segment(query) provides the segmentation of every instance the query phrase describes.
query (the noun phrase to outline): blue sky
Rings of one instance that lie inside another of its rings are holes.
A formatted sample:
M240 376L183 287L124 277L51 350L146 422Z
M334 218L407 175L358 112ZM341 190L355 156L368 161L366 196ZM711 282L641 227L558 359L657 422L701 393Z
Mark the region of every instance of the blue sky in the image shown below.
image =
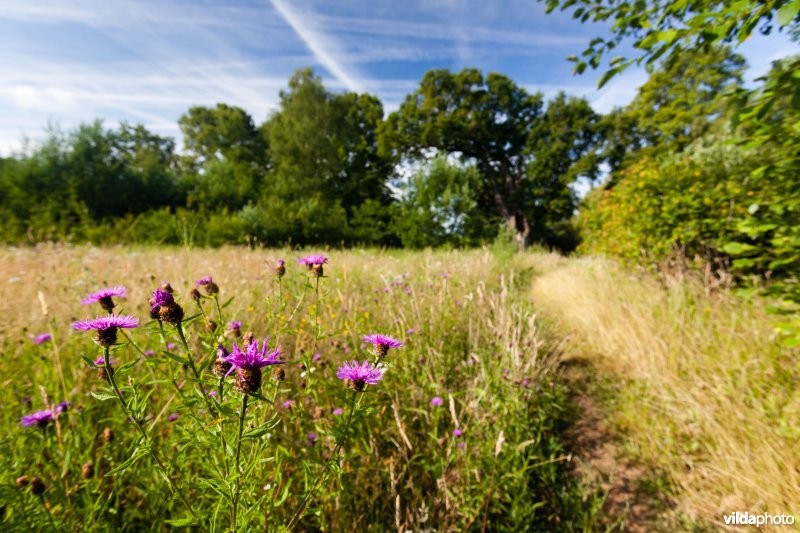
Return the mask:
M121 120L142 123L158 133L178 136L177 119L192 105L211 105L222 102L243 107L260 124L276 106L278 94L296 68L313 65L330 88L370 92L381 97L388 112L396 108L428 69L474 67L505 73L527 88L551 96L559 90L586 97L599 112L627 103L647 76L633 69L597 92L595 72L573 77L567 55L580 52L589 40L603 33L603 26L578 23L565 14L545 15L543 5L532 0L401 0L296 0L225 1L199 0L0 0L0 156L20 149L24 135L34 141L41 138L48 122L64 129L101 117L110 126ZM752 38L740 49L750 64L749 78L765 73L771 61L800 50L783 35Z

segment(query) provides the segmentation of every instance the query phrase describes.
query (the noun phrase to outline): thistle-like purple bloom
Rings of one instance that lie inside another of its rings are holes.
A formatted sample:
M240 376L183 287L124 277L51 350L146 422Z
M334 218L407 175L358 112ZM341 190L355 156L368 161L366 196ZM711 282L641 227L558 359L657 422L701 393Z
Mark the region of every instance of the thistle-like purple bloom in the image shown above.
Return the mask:
M385 356L388 352L390 348L398 348L403 346L403 343L392 337L381 334L372 334L370 335L365 335L362 339L363 342L375 345L374 346L376 355L380 358Z
M314 265L322 265L328 263L328 258L321 254L310 254L312 255L307 255L299 259L298 264L306 265L309 269Z
M158 313L159 309L163 306L169 306L174 304L175 302L174 298L172 294L166 291L160 289L156 289L153 293L151 303L151 313Z
M105 366L105 362L104 357L99 357L94 361L94 365L97 367L103 367ZM114 365L115 363L113 357L109 357L109 365Z
M385 370L377 367L373 364L365 360L360 364L355 359L351 362L345 361L341 367L337 370L337 377L345 381L346 386L358 392L363 391L366 385L376 385L382 378Z
M128 329L136 328L139 324L138 319L130 315L126 316L110 315L103 317L98 317L92 320L73 322L72 328L79 331L97 331L95 341L100 345L106 347L113 345L117 339L117 330L121 328Z
M233 342L233 351L223 360L232 366L226 375L236 370L238 375L234 385L241 392L247 394L256 393L260 388L262 376L261 369L268 366L286 363L278 359L282 354L280 346L269 353L268 338L263 341L260 351L256 340L245 346L245 351L241 350L237 344Z
M179 415L174 413L172 414L170 414L167 419L169 422L173 422L177 420L179 417Z
M461 429L457 428L453 430L453 436L456 437L460 437L463 433L463 431Z
M36 336L33 342L38 345L42 344L46 342L52 341L52 335L51 335L47 333L43 333Z
M53 414L51 410L41 410L21 417L21 424L25 427L31 427L35 426L39 428L45 428L53 419Z
M333 410L333 415L338 416L342 415L344 411L343 410L342 408L337 408Z
M110 312L115 306L112 297L127 298L127 289L123 286L119 286L115 287L102 289L85 297L81 303L84 305L89 305L98 302L103 309Z
M206 276L196 281L196 285L199 286L205 286L210 284L213 283L212 277L210 276Z
M240 330L241 326L242 326L241 322L237 321L232 321L228 326L227 330L229 331Z
M73 405L71 402L63 401L56 405L56 412L57 414L61 414L69 410Z
M431 399L430 404L435 407L438 407L443 405L443 399L440 397L436 396Z

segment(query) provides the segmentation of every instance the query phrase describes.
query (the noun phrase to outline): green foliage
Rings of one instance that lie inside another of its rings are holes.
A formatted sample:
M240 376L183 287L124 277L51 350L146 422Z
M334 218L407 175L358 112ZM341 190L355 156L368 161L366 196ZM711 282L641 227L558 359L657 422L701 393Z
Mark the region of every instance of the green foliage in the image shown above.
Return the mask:
M420 248L447 245L454 246L474 245L492 237L500 220L493 221L479 208L480 175L474 166L465 167L449 162L446 156L440 155L415 174L401 189L401 199L396 208L393 226L404 247Z

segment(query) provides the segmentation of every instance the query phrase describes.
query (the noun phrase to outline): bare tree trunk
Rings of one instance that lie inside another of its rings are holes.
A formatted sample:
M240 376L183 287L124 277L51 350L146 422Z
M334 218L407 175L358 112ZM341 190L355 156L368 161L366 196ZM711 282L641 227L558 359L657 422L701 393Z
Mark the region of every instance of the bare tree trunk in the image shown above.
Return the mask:
M530 223L524 215L518 213L505 217L506 224L512 231L514 235L514 239L520 250L526 250L530 243L530 232L531 230Z

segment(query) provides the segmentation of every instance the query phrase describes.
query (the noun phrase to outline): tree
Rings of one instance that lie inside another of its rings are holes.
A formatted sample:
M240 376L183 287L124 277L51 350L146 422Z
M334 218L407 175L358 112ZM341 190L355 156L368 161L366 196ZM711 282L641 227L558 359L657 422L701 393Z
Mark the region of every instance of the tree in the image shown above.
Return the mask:
M338 200L348 213L368 199L375 199L388 204L389 196L386 181L389 168L386 161L377 152L377 131L383 119L383 108L379 100L372 95L349 93L334 93L327 90L312 69L304 69L296 72L289 82L289 90L281 92L279 109L261 128L270 145L277 188L281 194L291 198L304 195L309 191L316 191L328 198Z
M382 137L382 147L395 161L427 159L431 154L440 153L457 156L465 162L474 164L481 176L478 199L481 209L500 217L515 235L517 242L523 247L545 232L532 226L537 221L550 220L548 198L569 196L567 177L553 179L553 175L569 167L584 155L583 134L577 131L594 120L584 117L571 125L569 116L561 116L561 111L568 110L572 113L574 103L556 105L547 120L564 120L551 128L544 126L541 94L531 95L502 74L490 73L484 78L477 69L465 69L457 74L444 70L430 70L423 78L418 89L406 98L399 110L388 117ZM565 165L546 167L544 160L549 156L547 147L538 141L546 136L559 137L562 128L564 146L552 147L566 157ZM564 209L559 206L552 214L563 213ZM540 166L533 162L537 157L542 159Z

